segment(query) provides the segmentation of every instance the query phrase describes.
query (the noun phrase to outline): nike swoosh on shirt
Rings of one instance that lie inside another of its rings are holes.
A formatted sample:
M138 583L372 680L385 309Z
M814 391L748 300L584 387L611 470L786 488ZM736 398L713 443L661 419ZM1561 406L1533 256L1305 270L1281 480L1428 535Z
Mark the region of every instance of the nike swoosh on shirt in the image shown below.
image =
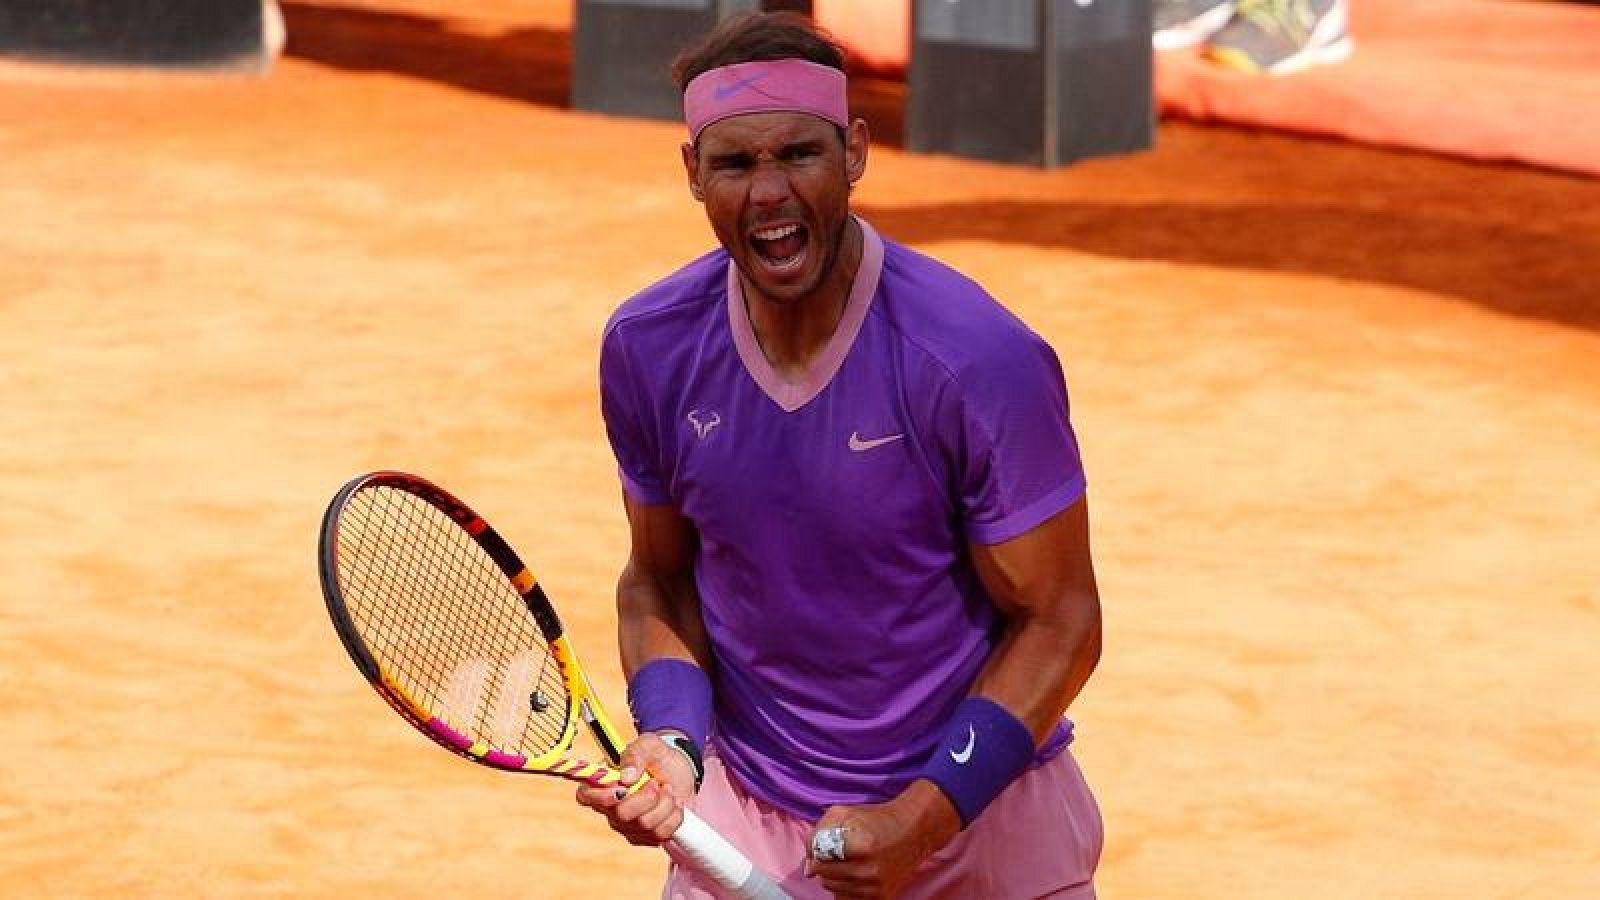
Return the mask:
M870 440L864 439L856 432L851 433L848 443L849 449L855 452L864 452L902 439L905 435L900 433Z
M971 758L975 747L975 733L973 726L969 725L969 737L966 745L961 752L954 751L950 751L951 758L959 765L966 765Z

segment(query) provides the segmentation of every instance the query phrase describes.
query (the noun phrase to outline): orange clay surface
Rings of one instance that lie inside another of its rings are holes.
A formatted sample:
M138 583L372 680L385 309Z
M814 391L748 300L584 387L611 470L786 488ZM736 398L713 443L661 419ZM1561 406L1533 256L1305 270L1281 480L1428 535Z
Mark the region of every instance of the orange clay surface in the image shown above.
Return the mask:
M313 562L314 534L326 500L347 476L381 466L419 470L463 494L524 551L560 605L604 695L621 707L610 592L626 549L617 487L596 406L596 339L613 305L713 242L679 175L679 127L565 110L570 13L565 3L476 0L467 21L443 1L336 7L289 3L290 53L268 78L218 80L9 68L0 75L0 705L7 760L0 768L0 893L22 896L651 897L664 858L618 841L557 782L498 774L453 760L408 731L361 682L327 625ZM1045 173L899 152L896 87L864 85L858 100L881 136L857 205L883 231L968 271L1055 344L1066 363L1089 475L1106 629L1104 662L1075 708L1079 756L1103 804L1109 836L1098 883L1107 898L1592 897L1600 852L1600 182L1247 133L1168 126L1153 153Z

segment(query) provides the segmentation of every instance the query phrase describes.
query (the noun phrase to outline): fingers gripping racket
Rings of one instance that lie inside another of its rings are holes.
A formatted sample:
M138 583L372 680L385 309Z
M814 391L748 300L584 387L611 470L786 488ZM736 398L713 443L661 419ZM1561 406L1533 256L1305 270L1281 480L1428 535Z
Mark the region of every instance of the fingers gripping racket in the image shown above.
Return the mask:
M622 745L565 636L557 614L532 574L505 541L462 501L418 476L381 471L353 479L337 493L324 516L319 543L319 566L324 596L337 633L358 668L388 704L423 734L464 759L505 771L542 773L596 786L620 785L619 771L570 756L582 719L612 766L619 763ZM788 896L746 857L689 810L672 840L699 868L742 899L775 900Z

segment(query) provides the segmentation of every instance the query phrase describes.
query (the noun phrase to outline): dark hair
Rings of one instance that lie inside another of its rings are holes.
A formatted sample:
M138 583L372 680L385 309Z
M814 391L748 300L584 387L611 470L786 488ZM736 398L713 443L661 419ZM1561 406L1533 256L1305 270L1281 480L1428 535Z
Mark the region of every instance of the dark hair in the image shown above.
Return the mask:
M726 19L700 42L685 49L672 64L671 74L680 92L698 75L716 68L743 62L800 59L845 70L844 49L827 33L802 14L791 12L737 14Z

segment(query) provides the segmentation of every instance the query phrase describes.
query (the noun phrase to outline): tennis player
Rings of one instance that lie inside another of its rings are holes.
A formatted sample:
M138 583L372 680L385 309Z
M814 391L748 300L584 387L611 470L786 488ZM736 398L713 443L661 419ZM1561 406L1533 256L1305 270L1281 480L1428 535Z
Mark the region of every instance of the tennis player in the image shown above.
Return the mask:
M867 169L868 127L848 114L842 52L802 16L758 13L729 20L676 64L690 134L681 151L691 194L702 204L721 246L625 302L606 326L600 363L604 419L619 466L633 547L618 586L621 654L640 736L623 760L659 777L634 795L584 788L578 795L635 844L662 844L688 804L798 897L1090 898L1103 835L1097 806L1070 752L1072 725L1062 717L1100 658L1100 609L1089 549L1085 485L1062 372L1053 350L968 278L881 235L850 211L850 191ZM686 865L672 866L663 897L716 897L715 888Z

